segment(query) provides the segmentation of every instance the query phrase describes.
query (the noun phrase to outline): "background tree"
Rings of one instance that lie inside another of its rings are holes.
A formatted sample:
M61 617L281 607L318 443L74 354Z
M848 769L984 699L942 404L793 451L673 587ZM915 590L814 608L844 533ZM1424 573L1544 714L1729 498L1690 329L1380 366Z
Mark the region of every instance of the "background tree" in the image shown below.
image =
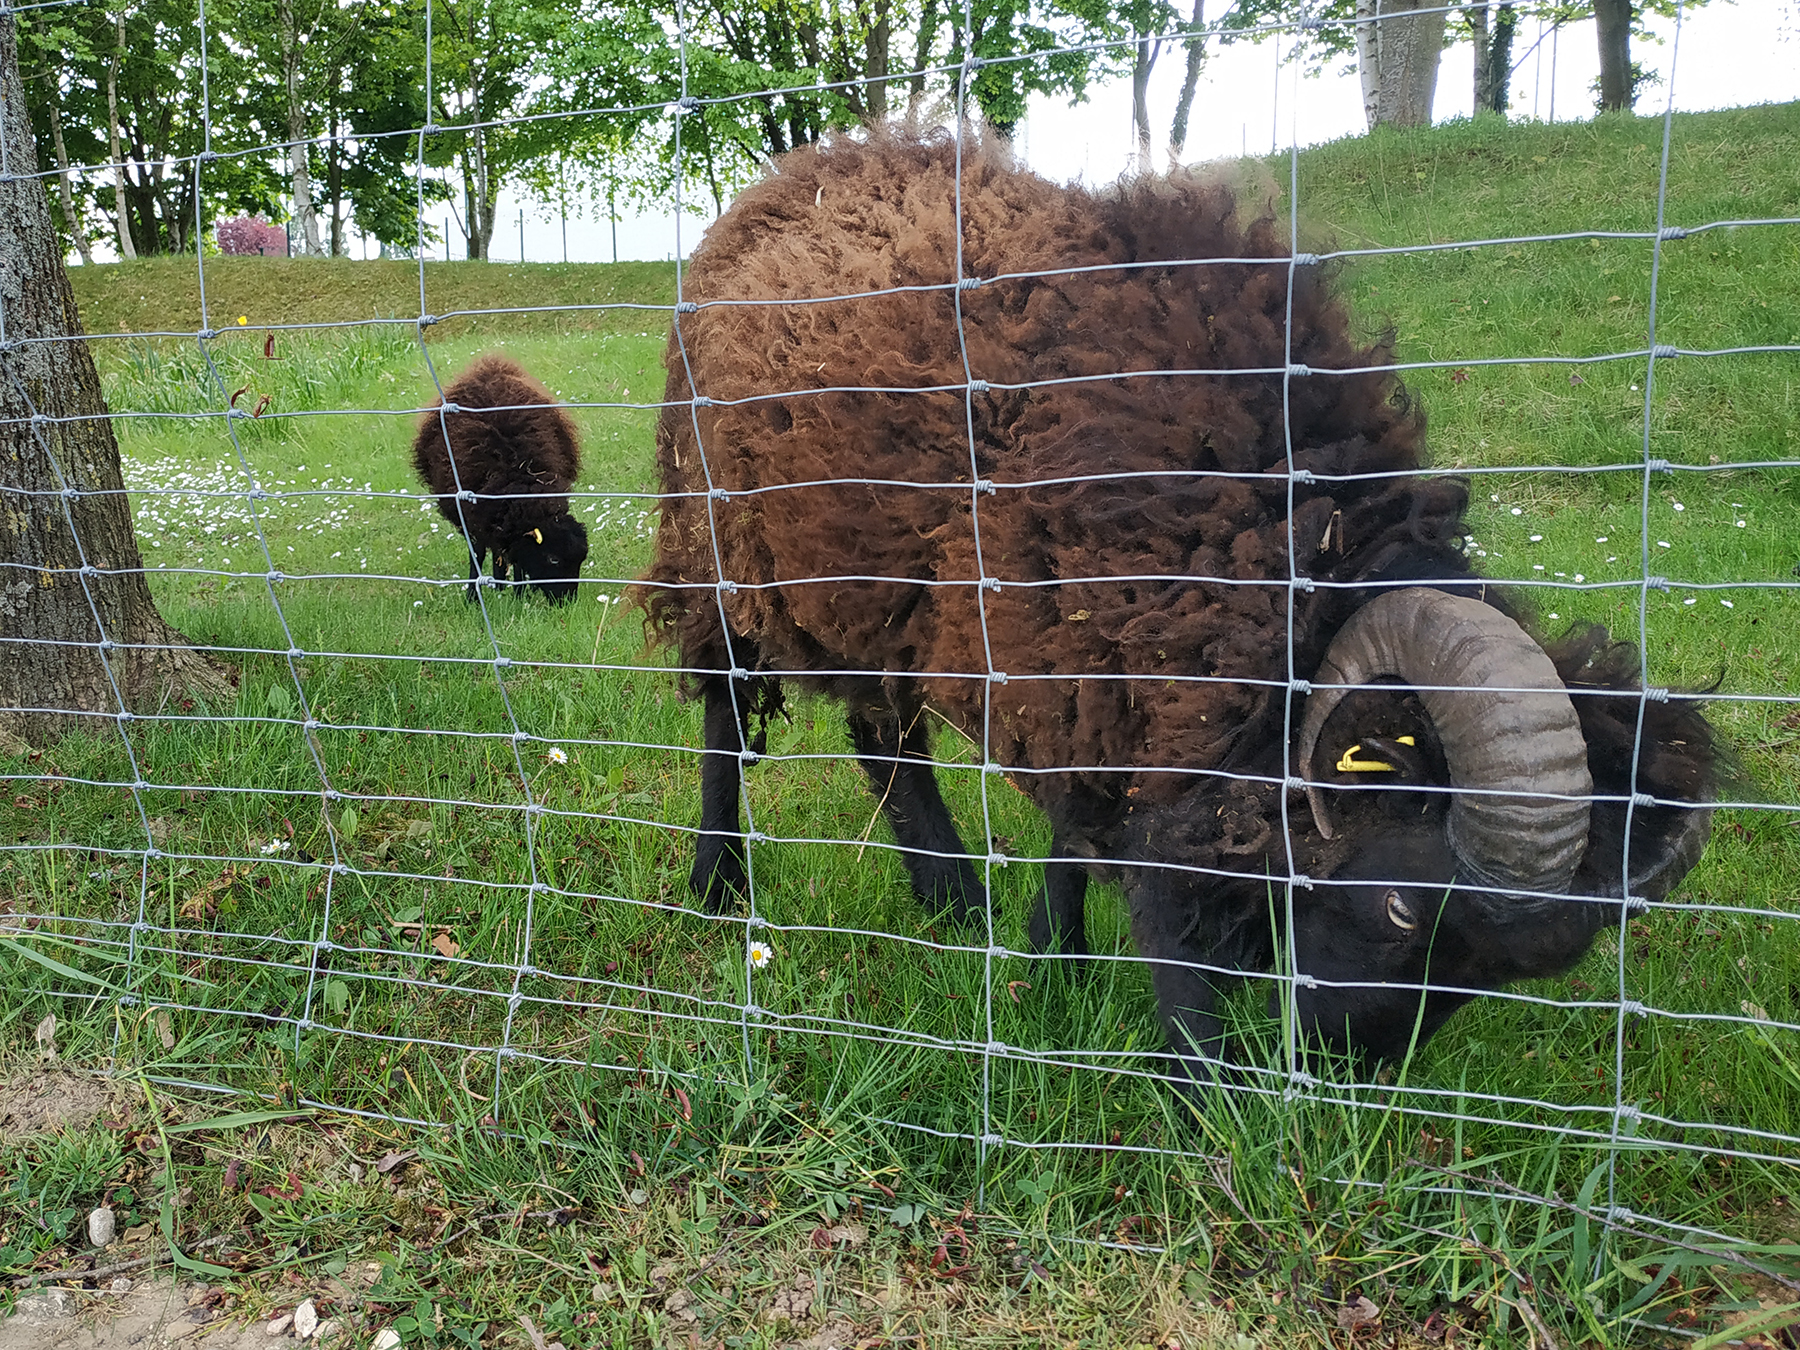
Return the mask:
M1491 6L1485 2L1466 6L1460 14L1474 47L1472 107L1476 113L1490 111L1504 114L1508 110L1513 46L1517 23L1517 7L1514 3L1503 2Z
M192 159L206 146L195 6L188 0L145 0L118 9L78 6L21 15L18 33L22 78L39 161L57 166L68 189L67 206L59 200L54 224L70 244L87 243L90 221L117 241L121 257L192 250L197 191L200 218L207 221L227 212L268 212L276 206L279 179L268 164L254 157L227 155L207 164L197 184ZM216 43L213 118L218 145L225 148L249 136L228 71L234 59L223 43ZM77 166L113 166L99 174L76 173Z
M113 732L116 723L75 715L152 708L171 692L217 697L229 689L224 673L163 622L148 589L122 479L119 454L66 272L44 182L31 176L39 166L25 101L15 17L0 14L0 144L11 175L0 179L0 309L12 344L0 357L0 461L9 465L0 530L0 742L16 751L20 743L42 745L77 727Z

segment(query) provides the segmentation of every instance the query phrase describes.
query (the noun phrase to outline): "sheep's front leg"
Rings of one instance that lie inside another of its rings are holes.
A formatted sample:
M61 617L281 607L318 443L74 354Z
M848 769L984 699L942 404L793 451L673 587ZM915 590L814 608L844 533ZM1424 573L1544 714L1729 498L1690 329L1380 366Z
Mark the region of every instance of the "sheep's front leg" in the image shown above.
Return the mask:
M727 676L711 676L704 684L704 749L701 768L702 804L700 835L689 885L709 913L722 913L749 891L748 874L740 825L741 753L746 748L750 708L747 688L740 688L735 704Z
M486 551L480 546L470 542L469 547L469 578L465 593L466 603L475 603L482 574L482 563Z
M1053 838L1050 858L1045 862L1045 882L1028 923L1027 934L1031 950L1040 953L1053 952L1072 957L1087 957L1090 953L1085 927L1085 900L1089 879L1086 866L1070 853L1060 838ZM1072 963L1079 967L1085 962Z
M985 911L989 900L940 792L930 760L930 740L921 705L915 706L906 722L892 709L865 701L852 704L847 717L855 751L895 835L916 896L934 912L948 907L955 922L966 922Z
M1220 1065L1226 1057L1226 1043L1221 1022L1216 1014L1218 991L1215 974L1195 967L1202 957L1187 940L1185 928L1192 907L1171 903L1173 898L1161 887L1153 885L1142 888L1130 887L1132 937L1138 953L1149 964L1162 1022L1179 1064L1170 1067L1180 1089L1191 1095L1195 1088L1217 1082L1222 1075Z

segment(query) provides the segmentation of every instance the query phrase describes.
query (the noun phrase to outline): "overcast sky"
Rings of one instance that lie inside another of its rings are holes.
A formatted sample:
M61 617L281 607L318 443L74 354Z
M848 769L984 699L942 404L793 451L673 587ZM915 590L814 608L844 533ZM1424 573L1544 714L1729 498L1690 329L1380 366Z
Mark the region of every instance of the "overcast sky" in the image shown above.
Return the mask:
M1633 56L1663 77L1639 98L1639 113L1660 113L1669 94L1672 63L1675 107L1687 111L1800 99L1800 0L1715 0L1685 17L1677 49L1672 22L1652 21L1662 43L1634 42ZM1191 162L1338 139L1364 130L1359 81L1347 67L1307 79L1294 62L1277 67L1278 43L1267 41L1219 49L1209 58L1196 99L1186 157ZM1125 169L1132 147L1129 84L1123 80L1099 87L1080 105L1036 98L1019 134L1019 146L1031 166L1052 178L1108 183ZM1561 120L1592 117L1598 65L1594 26L1591 20L1552 32L1528 20L1515 41L1512 116ZM525 256L532 261L562 260L561 220L545 206L504 194L492 256L502 260L519 257L519 212L523 205ZM1465 44L1444 52L1433 112L1437 120L1468 115L1472 105L1472 48ZM663 259L675 253L674 221L664 214L620 221L617 242L620 259ZM1153 129L1165 139L1179 89L1184 56L1166 52L1154 71L1151 92ZM570 261L610 261L613 253L607 221L569 219L567 248ZM707 221L690 216L681 230L683 250L690 251Z

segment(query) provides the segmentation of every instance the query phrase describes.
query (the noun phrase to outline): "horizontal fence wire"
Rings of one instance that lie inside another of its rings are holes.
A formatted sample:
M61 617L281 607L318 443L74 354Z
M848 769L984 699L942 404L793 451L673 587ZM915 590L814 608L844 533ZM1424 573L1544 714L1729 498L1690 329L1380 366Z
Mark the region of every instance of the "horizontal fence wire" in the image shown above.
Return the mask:
M1641 1160L1764 1165L1791 1181L1800 1141L1771 1118L1661 1110L1626 1093L1637 1038L1670 1028L1718 1035L1702 1052L1793 1074L1800 1029L1743 959L1741 990L1645 989L1633 966L1642 924L1667 937L1740 921L1785 935L1800 912L1790 896L1638 896L1504 886L1511 899L1600 908L1610 991L1578 979L1498 988L1443 980L1329 977L1305 972L1296 934L1324 891L1373 896L1403 878L1307 876L1292 841L1311 819L1307 794L1367 793L1430 803L1441 787L1320 780L1296 759L1304 697L1395 686L1316 678L1295 634L1302 599L1410 588L1416 581L1312 578L1290 531L1278 576L1147 569L1014 576L981 524L1009 495L1083 486L1233 484L1281 493L1292 522L1305 490L1394 480L1631 485L1635 562L1622 576L1471 576L1542 604L1617 599L1638 640L1637 686L1580 693L1637 707L1626 792L1458 788L1459 810L1495 799L1622 807L1621 877L1633 878L1630 825L1648 811L1712 812L1714 836L1800 809L1740 777L1700 800L1641 790L1648 707L1706 702L1748 725L1800 701L1777 688L1668 688L1652 602L1786 598L1800 578L1661 574L1655 485L1708 487L1800 470L1788 453L1676 462L1653 453L1659 373L1800 355L1800 341L1697 347L1659 341L1659 285L1686 242L1729 230L1762 237L1800 227L1800 217L1761 215L1668 224L1675 67L1661 119L1654 228L1551 231L1265 255L971 272L964 254L974 80L985 67L1120 51L1137 39L1085 43L861 79L720 95L692 94L685 20L678 83L655 101L369 133L414 145L418 315L215 327L204 242L195 245L198 327L89 335L21 332L0 305L0 367L29 411L0 421L52 465L54 488L0 483L9 502L54 512L77 546L70 567L0 558L0 587L75 582L87 598L91 638L0 637L15 651L92 653L107 675L109 706L18 705L8 714L63 718L108 747L65 774L58 746L0 764L17 824L58 798L107 803L108 820L0 838L0 865L19 868L0 934L52 977L42 996L111 1026L110 1062L168 1088L278 1100L235 1067L146 1065L127 1024L150 1008L344 1054L362 1068L417 1053L505 1130L538 1081L669 1079L712 1091L780 1076L785 1054L867 1055L919 1089L859 1113L862 1124L967 1153L978 1207L1001 1204L1000 1176L1021 1156L1112 1157L1230 1167L1201 1132L1104 1133L1096 1093L1184 1101L1199 1066L1234 1104L1365 1117L1401 1131L1486 1131L1500 1155L1517 1140L1562 1141L1604 1164L1605 1192L1580 1206L1491 1166L1421 1163L1413 1195L1527 1205L1596 1220L1612 1239L1699 1249L1759 1269L1737 1233L1632 1210L1627 1170ZM590 657L531 650L515 620L527 582L480 575L397 566L365 543L334 571L284 559L275 532L294 509L376 507L466 542L481 493L452 454L447 494L358 484L301 486L289 441L377 423L448 436L456 384L442 324L543 314L640 316L671 333L669 397L562 397L557 408L618 423L636 453L571 491L511 495L587 506L631 531L608 560L640 563L658 513L685 502L705 517L713 580L673 583L589 568L574 592L603 603ZM928 79L948 81L955 160L954 254L948 281L789 297L705 295L690 275L691 121L713 107ZM1126 778L1264 789L1278 805L1284 862L1212 866L1138 854L1074 859L1103 879L1139 875L1266 886L1275 935L1268 969L1139 953L1123 935L1091 952L1021 950L990 904L967 929L858 920L846 878L934 859L979 875L988 896L1036 894L1012 878L1048 859L1006 835L1032 829L1020 785ZM674 300L430 310L425 189L428 139L603 118L668 120L674 130ZM1643 346L1321 366L1295 360L1296 279L1320 266L1575 244L1644 246L1649 289ZM636 601L694 594L728 634L733 604L847 587L970 594L978 624L959 668L903 672L926 694L978 686L980 717L959 726L935 708L938 751L847 751L765 716L752 681L821 684L896 674L855 666L697 665L620 652ZM1338 474L1297 467L1291 401L1324 379L1537 367L1602 369L1626 363L1641 382L1641 453L1600 462L1489 462ZM1078 276L1113 281L1218 267L1280 269L1287 311L1278 365L1139 369L1002 381L984 373L967 337L975 296ZM1278 387L1287 456L1275 469L1001 475L983 469L980 399L1202 380ZM1080 587L1270 592L1286 617L1285 678L1256 679L1195 670L1004 670L991 629L993 604ZM999 701L1042 685L1261 690L1283 699L1281 772L1179 763L1005 762ZM694 332L717 310L853 310L897 295L940 296L953 315L960 380L921 386L839 383L716 396L700 387ZM972 551L965 575L835 574L764 580L729 576L722 509L832 491L937 494L966 514ZM877 409L933 398L954 406L967 433L967 478L813 477L737 490L721 486L717 413L814 399ZM1323 1058L1307 1043L1304 997L1337 990L1478 1001L1492 1033L1548 1046L1539 1018L1579 1027L1585 1056L1544 1049L1541 1072L1471 1087L1440 1060L1398 1075ZM1078 978L1144 1003L1140 966L1239 982L1272 1008L1258 1060L1064 1017L1066 1044L1022 1043L1021 990L1062 998ZM104 578L155 577L159 601L201 586L242 621L187 649L235 664L244 677L234 705L133 707L118 663L169 646L124 640L94 597ZM398 405L238 407L230 338L254 331L268 342L387 333L386 364L417 363L425 381ZM164 340L193 344L176 405L48 414L26 395L19 361L85 341L110 354ZM839 770L893 785L904 768L941 776L980 835L976 847L923 847L883 836L873 801L837 817L753 786L748 769L810 797ZM727 761L742 787L743 906L717 913L696 906L677 858L734 833L691 809L694 781ZM838 1002L776 964L803 950L831 967L860 959L930 968L944 1009ZM162 165L192 184L198 242L205 179L227 161L268 162L328 145L320 136L214 147L205 0L199 3L204 149ZM77 506L122 497L142 539L177 540L204 515L206 534L169 562L122 565L80 537ZM708 676L724 684L736 740L723 748L641 713ZM63 431L101 422L119 430L127 453L122 486L82 484L58 449ZM691 430L701 489L642 489L653 416ZM425 1128L457 1117L316 1082L292 1099L302 1107ZM301 582L383 609L392 642L332 643ZM1352 28L1372 19L1309 17L1236 27L1218 21L1177 35L1238 41ZM360 745L409 745L420 786L370 788L354 763ZM469 721L440 725L399 706L426 680L466 682ZM285 917L242 925L215 898L259 885L283 898ZM426 866L458 831L508 845L505 860ZM166 454L222 453L157 482L140 449L157 436L187 437ZM1298 112L1284 157L1289 240L1299 249L1302 210ZM425 598L465 587L442 644L411 627ZM6 182L123 173L118 163L51 170L0 162ZM628 836L656 863L590 879ZM582 926L623 942L605 965L569 941ZM1071 1109L1039 1126L1033 1084L1058 1084ZM426 0L422 92L434 107L434 5ZM1139 1252L1175 1248L1068 1232L1053 1240ZM548 718L540 694L561 680L586 702ZM559 773L575 754L592 793L570 806ZM823 858L846 894L829 898L801 876ZM348 718L331 667L350 669L363 707ZM1446 897L1488 897L1498 881L1445 880ZM1410 694L1452 694L1463 686L1407 682ZM468 791L433 757L448 744ZM80 0L0 7L10 16ZM1528 702L1540 687L1489 686Z

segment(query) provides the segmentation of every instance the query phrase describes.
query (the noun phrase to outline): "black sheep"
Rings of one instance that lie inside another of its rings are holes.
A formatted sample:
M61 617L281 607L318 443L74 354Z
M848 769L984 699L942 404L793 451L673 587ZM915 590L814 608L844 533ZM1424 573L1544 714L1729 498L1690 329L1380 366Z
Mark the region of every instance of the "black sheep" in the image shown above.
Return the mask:
M478 358L444 390L444 398L421 417L413 445L413 465L428 489L438 497L438 511L467 538L471 555L467 599L474 600L484 556L491 553L493 579L505 582L511 568L553 603L573 599L588 550L587 528L569 512L568 493L580 473L580 451L575 425L550 392L510 358L491 354Z
M1305 1025L1328 1040L1386 1056L1431 1032L1474 991L1568 969L1632 894L1660 899L1688 871L1709 834L1714 759L1709 727L1693 703L1636 694L1637 656L1595 630L1543 648L1467 568L1461 482L1424 478L1423 422L1390 370L1387 346L1360 347L1319 266L1291 265L1270 221L1241 226L1231 194L1185 177L1137 180L1104 195L1046 183L991 145L965 144L960 162L949 137L892 134L794 152L711 227L686 274L698 311L677 315L658 448L664 510L644 597L653 631L676 645L705 704L701 837L691 885L716 910L745 884L737 795L751 717L776 705L784 681L837 696L921 898L968 916L987 900L933 779L925 705L965 731L1030 794L1054 825L1045 892L1029 928L1034 945L1083 953L1082 902L1090 875L1121 882L1174 1048L1197 1079L1223 1055L1216 986L1235 972L1274 970L1285 878L1295 874L1292 927Z

